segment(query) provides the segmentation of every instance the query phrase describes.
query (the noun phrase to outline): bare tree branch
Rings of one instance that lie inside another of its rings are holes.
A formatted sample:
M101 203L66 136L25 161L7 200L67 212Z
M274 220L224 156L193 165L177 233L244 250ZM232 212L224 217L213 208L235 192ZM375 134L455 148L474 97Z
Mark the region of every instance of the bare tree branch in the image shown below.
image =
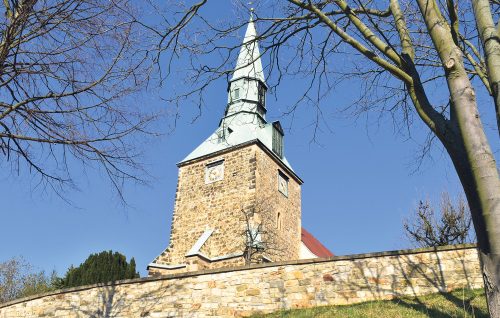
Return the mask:
M149 58L148 34L139 29L142 25L136 17L137 11L133 3L128 0L101 1L97 0L38 0L14 1L4 0L3 5L6 13L0 27L0 153L13 170L20 173L24 167L43 184L61 195L66 186L75 186L68 160L77 160L85 165L102 168L121 197L124 180L143 182L144 172L140 164L139 151L135 146L132 137L137 134L148 135L147 127L157 116L154 111L136 107L134 99L146 86L150 77L151 64Z

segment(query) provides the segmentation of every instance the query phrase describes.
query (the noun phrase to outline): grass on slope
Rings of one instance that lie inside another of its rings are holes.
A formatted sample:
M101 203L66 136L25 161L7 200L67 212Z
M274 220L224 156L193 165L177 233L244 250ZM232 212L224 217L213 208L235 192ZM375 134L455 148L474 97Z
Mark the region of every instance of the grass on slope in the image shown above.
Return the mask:
M392 300L380 301L374 301L351 305L341 306L327 306L308 309L301 309L278 312L266 315L252 316L256 318L260 317L264 318L281 317L294 318L317 317L354 318L358 317L383 318L419 318L424 317L441 318L445 317L476 318L488 317L487 306L483 290L458 290L451 293L436 294L424 296L416 298L400 298Z

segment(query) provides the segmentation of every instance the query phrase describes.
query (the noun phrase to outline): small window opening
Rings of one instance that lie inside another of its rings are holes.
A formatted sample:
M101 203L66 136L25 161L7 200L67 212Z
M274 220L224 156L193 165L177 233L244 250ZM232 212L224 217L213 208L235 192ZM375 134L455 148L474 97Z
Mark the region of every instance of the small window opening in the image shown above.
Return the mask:
M234 99L239 99L240 97L240 91L239 93L240 89L239 88L235 88L237 89L234 89Z
M217 133L217 143L221 143L225 141L233 131L234 130L229 127L225 128L221 128Z
M261 106L265 107L265 96L266 90L264 86L260 83L259 82L258 91L258 101Z
M272 141L272 148L273 152L279 156L281 158L283 158L283 135L282 130L281 132L278 126L273 124Z

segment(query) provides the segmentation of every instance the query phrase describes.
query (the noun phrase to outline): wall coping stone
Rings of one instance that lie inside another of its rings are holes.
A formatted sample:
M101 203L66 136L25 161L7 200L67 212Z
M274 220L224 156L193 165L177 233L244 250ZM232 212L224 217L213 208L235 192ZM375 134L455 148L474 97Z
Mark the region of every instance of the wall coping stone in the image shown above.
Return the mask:
M180 279L190 277L221 273L242 271L265 268L277 267L291 265L305 265L309 264L361 259L382 257L399 256L432 252L438 252L460 250L477 249L477 244L462 244L460 245L454 245L426 248L408 249L356 254L340 256L335 256L327 258L317 258L266 263L211 269L207 269L196 271L140 278L122 280L111 282L80 286L62 289L17 299L4 303L0 303L0 308L45 297L92 289L98 287L114 286L159 281L165 280Z

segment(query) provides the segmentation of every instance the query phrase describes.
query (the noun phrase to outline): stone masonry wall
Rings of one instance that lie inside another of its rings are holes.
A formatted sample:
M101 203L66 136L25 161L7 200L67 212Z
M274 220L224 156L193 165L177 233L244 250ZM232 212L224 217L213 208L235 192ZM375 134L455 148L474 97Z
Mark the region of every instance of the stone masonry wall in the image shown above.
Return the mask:
M345 304L378 299L388 299L405 295L411 296L466 287L471 288L483 287L476 248L469 246L434 248L335 257L328 259L302 260L298 261L252 265L248 267L227 268L122 281L113 284L86 286L49 293L0 305L0 318L35 317L223 317L247 316L253 313L277 311L283 309Z
M169 246L154 262L161 265L170 265L187 264L187 266L174 269L164 269L150 266L149 275L159 275L221 267L244 265L243 256L214 261L211 261L199 256L184 256L208 227L214 231L199 251L210 259L233 254L242 254L245 248L245 237L246 223L244 211L253 211L252 222L264 224L263 241L268 246L266 256L274 261L299 259L301 205L300 186L290 175L288 197L278 191L278 172L280 164L255 143L225 153L184 165L180 167ZM222 180L207 184L205 182L205 170L207 165L224 159L224 176ZM277 223L278 212L281 219L279 227ZM280 170L286 174L285 169Z
M187 262L185 255L208 227L214 231L201 250L207 257L215 257L239 252L243 250L244 229L242 228L244 216L240 210L254 205L255 195L255 145L226 153L221 155L180 167L172 224L169 247L156 261L161 264L181 264ZM224 159L224 179L205 185L205 171L206 165ZM225 263L237 265L238 261L233 259ZM206 262L205 268L211 266ZM201 264L198 268L205 267Z
M290 175L270 156L262 150L256 152L257 158L257 172L256 212L261 214L260 218L263 225L263 241L267 246L267 250L264 254L269 257L272 261L282 261L299 259L299 253L301 238L301 185ZM286 196L278 190L278 175L279 171L288 177L288 195Z

